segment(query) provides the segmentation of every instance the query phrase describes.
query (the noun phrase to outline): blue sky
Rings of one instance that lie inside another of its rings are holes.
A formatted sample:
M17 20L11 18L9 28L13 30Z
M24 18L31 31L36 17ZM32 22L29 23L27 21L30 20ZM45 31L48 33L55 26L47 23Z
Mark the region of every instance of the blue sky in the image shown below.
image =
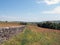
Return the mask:
M10 21L22 21L35 22L45 21L50 20L60 20L60 0L0 0L0 20L3 21L7 21L5 20Z

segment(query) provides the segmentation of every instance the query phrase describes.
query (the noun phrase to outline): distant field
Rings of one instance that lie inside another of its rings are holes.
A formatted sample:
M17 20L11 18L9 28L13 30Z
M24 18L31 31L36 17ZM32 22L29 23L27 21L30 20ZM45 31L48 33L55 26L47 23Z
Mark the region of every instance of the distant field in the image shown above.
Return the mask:
M36 26L34 26L30 25L32 26L27 26L25 30L21 33L7 41L2 44L3 45L60 45L60 31L58 30L48 29L44 28L40 28Z
M7 27L16 26L20 26L20 24L15 22L6 22L8 23L4 22L0 22L0 27Z

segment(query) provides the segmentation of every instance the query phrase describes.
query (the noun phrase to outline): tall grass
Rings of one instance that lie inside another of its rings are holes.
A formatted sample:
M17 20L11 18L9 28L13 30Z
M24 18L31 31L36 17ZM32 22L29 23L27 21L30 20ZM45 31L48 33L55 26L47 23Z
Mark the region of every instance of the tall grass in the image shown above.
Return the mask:
M56 33L55 32L51 33L41 33L43 32L40 33L34 32L29 29L25 29L24 32L21 33L17 35L11 39L10 39L2 44L3 45L60 45L60 35L59 35ZM55 37L55 35L56 35L56 36Z

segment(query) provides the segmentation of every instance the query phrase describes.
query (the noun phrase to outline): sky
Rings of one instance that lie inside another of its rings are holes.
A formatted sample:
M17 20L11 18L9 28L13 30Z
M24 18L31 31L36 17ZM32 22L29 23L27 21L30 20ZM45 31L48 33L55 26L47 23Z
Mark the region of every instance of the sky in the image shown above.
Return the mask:
M60 20L60 0L0 0L0 21L20 21L33 22L47 21L56 20Z

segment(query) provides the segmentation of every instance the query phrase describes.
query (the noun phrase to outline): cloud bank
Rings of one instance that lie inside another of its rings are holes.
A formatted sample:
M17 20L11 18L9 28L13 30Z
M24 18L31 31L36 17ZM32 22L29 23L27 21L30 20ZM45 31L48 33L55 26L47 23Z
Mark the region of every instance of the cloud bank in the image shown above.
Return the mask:
M44 11L41 13L46 14L56 14L60 15L60 6L57 7L52 10L48 11Z
M47 5L51 5L60 3L60 0L36 0L36 3L40 4L41 3L46 3Z

